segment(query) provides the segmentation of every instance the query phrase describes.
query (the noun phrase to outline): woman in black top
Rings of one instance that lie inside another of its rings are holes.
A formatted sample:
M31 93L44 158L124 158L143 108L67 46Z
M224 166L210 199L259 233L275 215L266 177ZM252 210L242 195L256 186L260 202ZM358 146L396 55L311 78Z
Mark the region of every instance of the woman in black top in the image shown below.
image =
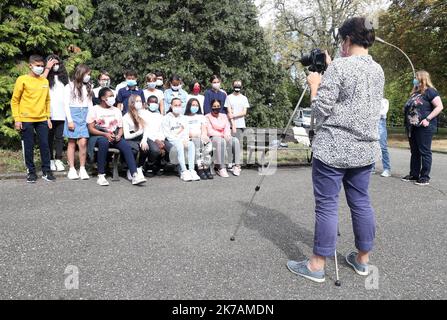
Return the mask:
M428 72L423 70L417 72L410 98L407 102L404 109L406 131L408 135L411 152L410 170L410 174L401 179L404 181L413 181L418 185L429 185L432 158L431 145L434 132L437 126L437 117L443 109L443 105L440 96L430 80L430 76Z

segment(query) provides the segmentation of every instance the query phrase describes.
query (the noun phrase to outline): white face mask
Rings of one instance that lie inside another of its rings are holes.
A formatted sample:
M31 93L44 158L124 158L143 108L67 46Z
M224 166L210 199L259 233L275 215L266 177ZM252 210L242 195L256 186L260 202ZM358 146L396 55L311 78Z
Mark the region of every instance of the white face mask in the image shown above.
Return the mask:
M85 83L88 83L89 82L91 78L90 75L85 75L83 79L84 84Z
M135 107L137 110L141 110L143 107L143 106L142 102L135 102Z
M175 115L180 115L182 112L182 107L173 107L172 110Z
M163 85L163 81L158 79L157 81L156 79L156 86L161 87Z
M182 86L180 85L176 86L171 86L172 90L176 91L180 90Z
M150 103L149 106L149 110L153 112L157 111L159 107L160 106L156 103Z
M53 66L53 70L54 72L58 72L58 71L60 67L58 64L57 64Z
M37 75L40 76L44 71L44 67L38 66L33 66L32 68L32 72Z
M100 80L99 83L101 87L109 87L110 85L110 80Z
M221 85L220 83L212 83L212 88L216 90L219 90Z
M108 97L106 101L106 104L110 107L114 106L116 99L115 101L115 97Z

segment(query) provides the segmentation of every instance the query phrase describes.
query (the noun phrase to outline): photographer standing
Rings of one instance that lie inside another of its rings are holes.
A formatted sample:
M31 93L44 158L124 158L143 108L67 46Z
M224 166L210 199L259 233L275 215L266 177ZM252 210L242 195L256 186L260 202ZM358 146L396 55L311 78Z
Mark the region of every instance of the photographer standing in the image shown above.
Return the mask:
M358 250L347 255L346 260L358 274L368 275L369 253L372 249L375 235L375 219L368 192L372 167L376 160L380 158L381 151L379 143L378 129L384 84L384 74L381 66L376 63L368 53L368 48L373 45L375 38L375 30L366 27L365 18L358 17L347 20L339 30L339 34L342 38L342 58L334 60L330 64L324 76L312 72L308 77L316 123L316 134L313 144L314 159L312 173L316 216L313 255L310 259L301 262L289 261L287 265L290 271L316 282L325 282L325 258L335 256L338 221L338 201L342 182L350 209L355 237L355 245Z

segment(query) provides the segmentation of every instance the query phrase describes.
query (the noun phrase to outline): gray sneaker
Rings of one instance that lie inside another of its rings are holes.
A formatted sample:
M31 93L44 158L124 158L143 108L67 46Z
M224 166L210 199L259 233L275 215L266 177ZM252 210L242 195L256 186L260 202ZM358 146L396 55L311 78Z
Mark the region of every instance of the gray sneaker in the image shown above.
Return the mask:
M353 268L356 273L363 276L367 276L369 274L368 265L359 263L356 258L357 258L358 253L354 252L352 252L346 256L346 262Z
M292 260L287 262L287 268L293 273L318 283L321 283L325 281L325 275L324 270L312 272L313 271L309 270L308 265L309 260L301 261L302 262L292 261Z

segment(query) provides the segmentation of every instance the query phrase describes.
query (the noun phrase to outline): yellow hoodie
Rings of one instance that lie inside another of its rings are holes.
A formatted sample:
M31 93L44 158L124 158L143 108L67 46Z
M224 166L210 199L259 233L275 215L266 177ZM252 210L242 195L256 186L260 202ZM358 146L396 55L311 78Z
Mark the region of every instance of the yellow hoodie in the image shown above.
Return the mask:
M16 122L39 122L48 120L50 116L50 106L49 83L47 79L43 77L35 77L28 75L21 75L16 81L13 94L11 101L12 115Z

